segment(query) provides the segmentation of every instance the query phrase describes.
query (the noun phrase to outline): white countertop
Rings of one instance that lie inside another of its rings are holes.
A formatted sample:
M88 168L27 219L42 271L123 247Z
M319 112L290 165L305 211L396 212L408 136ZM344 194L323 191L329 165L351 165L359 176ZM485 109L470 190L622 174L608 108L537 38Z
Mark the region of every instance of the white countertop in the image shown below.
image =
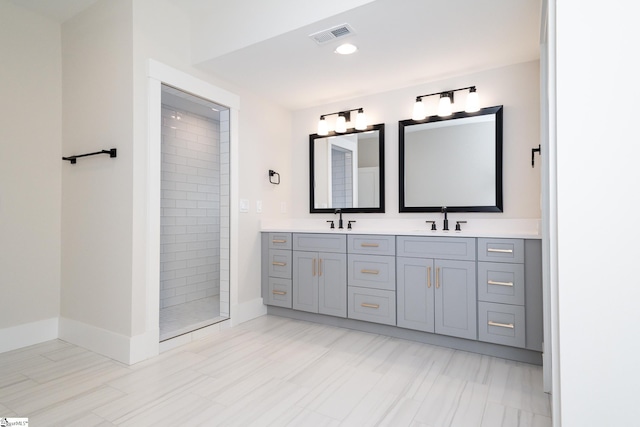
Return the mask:
M331 230L326 218L310 219L276 220L266 220L261 223L261 232L286 232L309 233L399 235L432 236L514 238L541 239L540 224L540 219L503 219L499 220L487 219L478 219L470 220L465 224L461 224L462 232L455 231L456 220L449 220L449 231L441 230L443 223L442 219L436 222L438 230L434 231L430 230L431 225L423 220L409 219L387 219L383 220L359 219L352 225L352 229L347 229L347 218L343 215L344 229L338 229L338 220L334 221L336 228Z

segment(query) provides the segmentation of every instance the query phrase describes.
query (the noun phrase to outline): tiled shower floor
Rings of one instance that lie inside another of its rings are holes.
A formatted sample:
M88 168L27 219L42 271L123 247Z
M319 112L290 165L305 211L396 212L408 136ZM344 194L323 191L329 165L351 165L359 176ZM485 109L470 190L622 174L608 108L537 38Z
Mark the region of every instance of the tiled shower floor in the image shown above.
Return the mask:
M220 317L220 303L219 294L211 297L205 298L160 309L160 342L200 328L208 326L224 319Z

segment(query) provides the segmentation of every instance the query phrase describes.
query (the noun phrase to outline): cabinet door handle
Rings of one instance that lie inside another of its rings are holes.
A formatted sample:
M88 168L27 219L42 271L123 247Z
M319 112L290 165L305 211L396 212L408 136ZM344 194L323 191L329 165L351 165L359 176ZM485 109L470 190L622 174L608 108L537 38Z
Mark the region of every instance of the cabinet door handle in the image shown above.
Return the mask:
M319 259L319 263L318 274L319 272L318 276L322 276L322 259Z
M438 266L436 269L436 289L439 289L440 287L440 269Z
M510 323L509 324L501 323L490 321L488 321L488 325L493 326L501 327L505 328L514 329L514 324Z
M502 282L498 281L488 280L487 284L488 283L490 285L495 285L512 287L514 286L513 282Z
M278 262L274 261L273 263L272 261L272 265L277 266L286 266L286 263L284 262Z
M275 290L271 292L276 295L285 295L288 293L284 291L277 291Z
M273 238L272 243L286 243L286 240L284 239L274 239Z
M488 248L487 250L488 252L503 253L513 253L513 249L502 249L492 248Z
M361 243L361 247L379 247L379 244L375 243Z
M379 270L373 270L363 269L362 268L361 273L366 274L375 274L375 275L379 274Z
M377 304L361 303L361 306L364 307L370 308L379 309L379 305Z
M316 260L314 257L312 264L312 276L316 277Z
M432 285L431 280L431 266L427 267L427 284L428 288L431 288Z

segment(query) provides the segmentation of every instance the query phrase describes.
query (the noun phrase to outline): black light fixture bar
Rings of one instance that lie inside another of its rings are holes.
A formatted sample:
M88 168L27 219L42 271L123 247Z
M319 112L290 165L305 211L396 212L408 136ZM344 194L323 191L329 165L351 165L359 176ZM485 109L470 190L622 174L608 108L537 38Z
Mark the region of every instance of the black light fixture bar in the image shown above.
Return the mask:
M363 108L361 107L359 108L358 108L347 110L331 113L321 115L320 118L322 121L325 117L329 116L334 115L343 115L345 118L347 122L349 122L351 113L353 111L363 112Z
M416 97L416 102L420 101L422 98L431 96L440 95L445 95L450 97L453 103L453 93L459 91L465 90L469 90L473 93L476 89L475 85L470 87L466 87L452 90L448 90L424 95L420 95Z

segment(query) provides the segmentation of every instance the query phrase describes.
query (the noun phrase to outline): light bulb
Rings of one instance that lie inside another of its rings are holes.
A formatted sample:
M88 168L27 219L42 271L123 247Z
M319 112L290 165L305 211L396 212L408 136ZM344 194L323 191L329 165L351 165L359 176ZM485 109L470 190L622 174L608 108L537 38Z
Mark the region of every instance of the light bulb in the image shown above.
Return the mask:
M466 103L465 112L470 113L479 111L480 107L479 106L479 98L477 93L475 87L471 87L469 94L467 96Z
M438 107L438 116L443 117L448 116L452 114L452 107L451 100L448 94L441 94L441 96Z
M343 55L348 55L356 52L357 51L357 47L356 46L351 44L346 43L341 45L335 50L335 54L336 53Z
M347 129L346 128L346 120L345 116L341 113L340 114L336 121L335 132L338 133L345 133Z
M426 116L426 111L423 101L422 103L422 98L417 98L413 108L412 120L422 120L427 117Z
M367 127L366 117L364 112L363 109L359 109L356 118L355 129L360 130L365 130Z
M319 120L318 125L318 132L317 130L318 135L323 136L329 135L328 134L328 125L323 115Z

